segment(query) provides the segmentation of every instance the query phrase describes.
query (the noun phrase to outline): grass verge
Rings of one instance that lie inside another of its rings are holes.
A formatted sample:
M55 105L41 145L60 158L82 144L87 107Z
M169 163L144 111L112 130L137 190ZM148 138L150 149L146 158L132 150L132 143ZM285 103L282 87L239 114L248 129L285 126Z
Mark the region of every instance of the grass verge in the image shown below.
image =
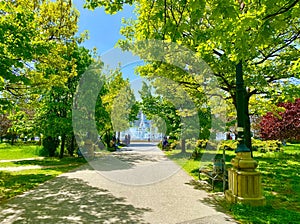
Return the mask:
M19 159L32 158L36 158L40 156L42 151L43 147L35 145L25 145L21 146L13 145L13 146L9 144L5 143L1 143L0 146L0 160L6 160Z
M32 159L28 160L28 158L37 158L40 148L37 149L36 146L14 146L4 147L0 143L0 160L7 160L18 159L18 161L4 162L0 162L0 168L4 168L8 169L4 171L0 171L0 203L2 203L6 200L23 193L29 190L34 188L40 184L57 176L63 173L67 172L76 168L86 163L85 159L81 158L73 157L67 157L62 159L54 158L44 158ZM9 169L7 168L12 167L25 167L28 166L41 166L37 169L32 169L16 171L9 171Z

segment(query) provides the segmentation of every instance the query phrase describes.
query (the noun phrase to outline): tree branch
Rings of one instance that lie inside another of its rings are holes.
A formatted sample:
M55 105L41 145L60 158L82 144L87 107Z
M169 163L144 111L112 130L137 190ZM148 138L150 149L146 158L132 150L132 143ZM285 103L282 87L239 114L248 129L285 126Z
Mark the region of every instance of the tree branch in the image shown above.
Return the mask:
M274 54L281 50L285 48L291 44L297 39L300 37L300 31L297 32L297 33L293 35L290 39L284 41L287 42L280 47L276 49L275 49L268 54L266 56L263 52L259 52L263 55L264 58L259 61L253 64L256 65L260 64L267 60L271 57L279 56L278 54Z
M265 20L269 19L273 17L275 17L286 12L295 6L300 0L295 0L293 3L288 6L288 3L277 11L277 12L271 14L264 17L263 20Z

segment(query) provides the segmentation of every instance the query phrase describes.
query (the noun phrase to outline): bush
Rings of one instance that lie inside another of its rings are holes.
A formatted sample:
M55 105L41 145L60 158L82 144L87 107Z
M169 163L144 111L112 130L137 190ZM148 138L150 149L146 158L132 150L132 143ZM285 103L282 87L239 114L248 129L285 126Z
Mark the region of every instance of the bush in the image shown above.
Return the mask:
M176 140L169 140L169 149L171 150L175 149L178 144L178 141Z
M196 147L193 151L191 157L191 158L196 159L202 156L202 152L203 148L200 148Z
M266 152L270 152L281 151L282 149L281 147L282 143L278 140L268 140L264 141L256 139L252 139L252 149L253 151Z
M223 149L231 151L236 150L238 142L233 140L225 140L223 141L222 141L218 148L220 150L225 150Z
M209 140L202 139L200 139L196 141L196 148L205 149L207 145L208 141Z
M195 159L196 159L203 155L201 154L203 153L202 150L206 150L215 149L217 148L217 144L214 142L203 139L200 139L196 141L196 146L193 151L191 157Z
M162 141L160 141L157 145L157 147L161 149L162 150L167 151L175 149L177 145L179 145L177 140L172 139L168 139L168 144L164 150L162 147Z

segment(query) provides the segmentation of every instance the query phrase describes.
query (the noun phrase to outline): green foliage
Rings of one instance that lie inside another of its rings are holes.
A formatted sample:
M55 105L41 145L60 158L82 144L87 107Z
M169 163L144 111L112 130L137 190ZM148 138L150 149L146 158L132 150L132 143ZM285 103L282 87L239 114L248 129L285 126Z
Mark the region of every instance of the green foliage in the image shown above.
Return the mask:
M48 153L48 156L52 157L55 156L55 153L60 141L59 140L57 137L47 136L43 139L43 146Z
M86 7L90 9L94 9L93 10L98 7L105 7L105 11L108 13L113 14L117 12L118 11L123 9L124 4L133 4L134 0L120 0L114 1L90 0L86 0L85 8Z
M179 141L178 141L174 139L170 138L169 140L168 138L168 146L167 144L166 148L163 149L162 145L162 141L161 141L157 144L158 148L160 148L162 150L167 151L171 151L177 148L178 147L180 147L180 145Z
M194 146L201 149L205 149L208 143L208 140L204 139L198 139L196 142L196 146Z
M297 1L276 0L268 1L255 0L251 1L200 1L196 0L186 1L158 1L136 0L129 3L136 2L137 19L127 21L121 32L126 38L119 41L120 46L126 49L135 41L153 39L176 43L184 46L195 51L196 56L203 59L210 67L218 82L219 87L224 91L229 103L236 105L236 67L238 63L242 63L246 89L244 98L246 119L245 120L245 135L247 147L251 148L250 120L249 115L264 110L258 109L257 105L273 107L262 103L255 104L253 99L256 94L272 100L273 105L275 101L298 97L298 91L291 85L281 85L282 81L286 81L292 77L299 78L299 33L298 28L300 9ZM204 102L201 97L202 89L185 72L166 63L151 62L139 70L140 74L151 78L156 74L181 84L195 101L197 106ZM123 4L129 2L98 0L100 1L86 0L87 4L92 8L104 6L108 12L113 13L121 9ZM296 91L296 94L289 94ZM139 53L144 53L142 49ZM190 62L185 63L190 66Z
M282 150L281 145L282 145L280 141L274 140L270 140L264 141L257 139L252 139L252 150L254 151L258 151L263 153L266 152L277 152ZM223 150L224 149L230 151L236 150L238 143L237 141L231 140L225 140L221 142L218 147L219 150Z
M66 135L72 136L71 114L71 109L74 93L80 76L90 64L92 60L90 52L82 47L77 46L83 39L75 36L78 30L78 12L69 0L46 1L28 1L18 0L16 1L1 1L0 6L2 16L0 20L0 34L1 46L0 54L2 55L1 60L2 67L0 80L1 102L0 108L1 112L5 109L9 116L10 126L6 132L12 136L20 135L35 136L42 134L56 138L61 135L63 144ZM9 108L5 107L8 102L12 106Z
M281 146L282 146L282 143L278 140L270 140L264 141L256 139L253 139L253 151L266 152L277 152L283 150Z
M142 101L140 104L143 111L148 119L153 119L155 125L159 131L167 135L174 137L178 137L180 130L180 118L176 111L175 106L168 100L159 95L153 96L151 87L144 82L143 82L141 91L139 91Z
M231 151L236 150L238 143L237 141L231 140L225 140L227 141L222 141L220 145L219 146L219 150L223 150L223 149Z

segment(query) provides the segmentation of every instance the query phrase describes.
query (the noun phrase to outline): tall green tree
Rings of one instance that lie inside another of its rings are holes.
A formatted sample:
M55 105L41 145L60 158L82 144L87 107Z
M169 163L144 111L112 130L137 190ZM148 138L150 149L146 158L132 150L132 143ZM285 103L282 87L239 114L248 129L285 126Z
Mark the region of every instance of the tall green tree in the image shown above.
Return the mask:
M46 0L41 1L37 0L32 1L20 0L14 1L6 0L0 2L0 9L1 13L0 22L0 38L1 48L0 53L1 57L0 61L1 65L0 90L3 94L1 96L1 106L5 109L10 102L6 96L11 95L17 97L24 94L24 90L31 88L41 87L46 88L54 84L60 84L65 82L68 78L69 74L62 72L65 68L74 62L63 59L62 55L68 51L70 45L74 44L77 30L77 20L79 15L77 10L73 8L71 1L63 0L54 1Z
M74 95L75 97L76 88L83 73L87 70L89 66L93 61L90 51L83 47L79 47L74 48L72 53L66 54L64 56L66 60L70 60L75 61L76 67L76 71L77 75L69 77L68 81L64 85L54 86L44 94L42 96L42 101L39 109L39 113L37 117L36 116L36 121L39 125L40 129L40 133L47 137L51 137L56 140L60 136L61 140L60 157L63 157L67 139L72 145L68 147L68 151L72 156L75 148L75 139L73 131L72 122L72 110ZM71 72L74 67L70 66L67 71Z
M45 137L49 140L51 146L51 138L56 143L58 136L62 137L60 156L64 155L63 154L65 139L69 136L74 140L70 118L70 112L72 101L72 95L75 90L79 78L78 74L82 74L86 68L91 62L91 57L87 58L87 51L77 47L82 42L83 37L77 36L79 12L74 7L71 0L59 0L55 1L47 0L37 0L31 1L23 0L11 1L7 0L0 3L2 15L0 19L1 32L0 37L2 46L1 49L4 56L0 58L6 66L1 67L2 69L0 82L1 100L1 106L4 113L8 104L12 110L13 129L25 134L31 130L32 134L38 134L43 133ZM36 124L32 123L32 116L26 116L28 110L36 114ZM36 129L37 123L40 125ZM24 130L26 126L29 130Z
M139 109L132 89L131 90L129 79L124 80L121 72L118 68L114 71L111 71L111 76L107 77L107 81L103 87L107 90L105 94L101 96L101 100L104 107L105 111L109 116L110 121L105 124L106 135L109 136L109 132L113 131L117 133L119 137L120 132L127 130L130 126L130 121L135 120ZM101 118L103 122L104 118Z
M180 117L176 112L176 108L171 102L164 98L160 95L156 94L156 97L152 92L151 87L144 82L143 82L141 90L139 91L141 98L141 109L148 119L154 119L154 121L158 121L166 125L156 125L162 130L165 135L169 135L173 137L178 138L180 134ZM161 119L157 119L158 116Z

